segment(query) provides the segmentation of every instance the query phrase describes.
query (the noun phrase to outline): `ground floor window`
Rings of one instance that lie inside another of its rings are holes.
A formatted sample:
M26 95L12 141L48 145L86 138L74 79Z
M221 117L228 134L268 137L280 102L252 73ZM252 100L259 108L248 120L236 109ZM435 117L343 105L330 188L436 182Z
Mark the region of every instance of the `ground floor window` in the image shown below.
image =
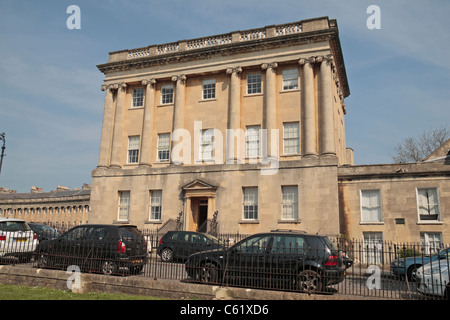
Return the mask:
M442 234L438 232L421 232L420 234L421 242L424 252L424 254L433 254L438 252L443 247L442 240Z
M162 191L160 190L154 190L150 191L150 220L161 220L161 216L162 198Z
M382 232L363 232L363 246L362 255L363 253L362 261L369 264L383 264L383 258L382 254L383 250L383 241Z
M118 220L123 221L129 220L130 198L130 192L128 191L120 191L119 194L119 205L118 216Z
M247 187L243 188L243 219L246 220L257 220L258 218L258 188L256 187Z

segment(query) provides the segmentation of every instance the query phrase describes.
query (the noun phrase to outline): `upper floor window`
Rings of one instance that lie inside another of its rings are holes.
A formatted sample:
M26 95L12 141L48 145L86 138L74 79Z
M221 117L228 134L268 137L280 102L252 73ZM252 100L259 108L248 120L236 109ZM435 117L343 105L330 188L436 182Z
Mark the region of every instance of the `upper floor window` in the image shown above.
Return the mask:
M213 158L213 154L214 146L213 142L214 136L214 130L212 129L205 129L207 130L202 130L201 135L201 160L212 160Z
M361 222L382 222L381 211L381 197L380 190L361 190Z
M144 88L134 88L132 91L132 107L142 107L143 105Z
M254 94L261 93L261 75L260 73L257 73L253 74L248 74L247 77L247 94Z
M298 89L298 69L294 68L296 69L287 69L283 70L282 77L283 75L283 90L291 90Z
M297 122L293 122L291 123L283 123L283 153L286 154L299 154L299 123Z
M417 189L417 202L419 218L419 221L440 221L440 214L439 203L438 192L437 188L425 188L421 189Z
M138 136L130 136L128 142L128 158L127 160L129 164L134 163L138 163L139 153L139 147L140 137Z
M173 102L173 93L174 95L173 85L171 84L167 85L163 85L161 88L161 103L164 104L172 104Z
M170 151L170 134L168 133L161 133L163 134L158 134L157 156L157 161L164 162L169 161Z
M202 85L202 96L203 100L211 99L215 99L215 88L216 84L215 83L215 79L210 79L212 80L203 80Z
M246 153L247 157L258 157L260 154L260 126L249 126L247 127L246 136Z

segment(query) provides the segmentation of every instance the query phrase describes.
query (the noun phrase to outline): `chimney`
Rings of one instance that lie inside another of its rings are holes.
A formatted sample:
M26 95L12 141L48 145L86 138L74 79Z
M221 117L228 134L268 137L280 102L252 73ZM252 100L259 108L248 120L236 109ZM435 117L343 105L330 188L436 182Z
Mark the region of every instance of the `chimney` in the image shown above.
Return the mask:
M42 193L43 189L35 186L32 186L30 192L33 193Z

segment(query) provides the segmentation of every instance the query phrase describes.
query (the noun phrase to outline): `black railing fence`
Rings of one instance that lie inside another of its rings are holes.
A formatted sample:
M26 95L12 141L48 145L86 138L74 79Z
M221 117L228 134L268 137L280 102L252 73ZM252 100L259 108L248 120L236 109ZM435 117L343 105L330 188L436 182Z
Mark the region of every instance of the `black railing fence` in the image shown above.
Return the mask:
M0 231L0 263L5 264L26 264L31 267L65 269L75 265L83 272L95 272L109 274L132 275L157 279L170 279L219 285L294 291L319 294L343 294L358 297L379 297L389 299L444 299L448 297L450 269L449 265L450 255L448 246L430 246L414 243L370 242L329 238L333 245L313 247L298 241L286 241L282 243L261 239L248 246L234 246L250 235L238 234L217 234L217 242L173 241L169 247L160 241L163 234L147 231L142 232L142 237L130 234L120 239L101 234L83 235L69 238L64 235L33 235L19 231ZM170 259L162 259L163 249L170 250Z

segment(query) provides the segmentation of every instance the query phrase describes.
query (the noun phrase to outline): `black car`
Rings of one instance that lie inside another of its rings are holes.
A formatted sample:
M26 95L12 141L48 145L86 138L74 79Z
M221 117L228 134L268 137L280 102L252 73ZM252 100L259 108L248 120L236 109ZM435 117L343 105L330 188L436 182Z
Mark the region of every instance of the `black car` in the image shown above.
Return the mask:
M59 237L59 234L57 230L51 227L44 224L29 222L28 223L29 226L37 236L38 241L40 242L44 240L51 240L55 239Z
M190 278L196 281L215 283L225 283L231 285L271 288L317 292L324 290L327 286L344 281L346 265L341 253L326 236L308 234L303 232L287 231L275 231L266 233L255 234L241 241L228 249L210 250L191 255L186 262L186 270Z
M36 248L36 254L39 267L66 267L70 265L77 265L80 269L85 270L101 272L105 274L113 274L122 273L126 269L133 274L137 274L141 272L148 259L147 252L147 245L142 233L138 230L136 226L128 225L97 225L88 224L76 226L57 238L53 240L42 241Z
M168 262L176 260L186 260L191 254L202 251L220 248L224 248L221 241L213 236L205 233L185 231L168 231L160 240L157 249L157 253L163 261Z

